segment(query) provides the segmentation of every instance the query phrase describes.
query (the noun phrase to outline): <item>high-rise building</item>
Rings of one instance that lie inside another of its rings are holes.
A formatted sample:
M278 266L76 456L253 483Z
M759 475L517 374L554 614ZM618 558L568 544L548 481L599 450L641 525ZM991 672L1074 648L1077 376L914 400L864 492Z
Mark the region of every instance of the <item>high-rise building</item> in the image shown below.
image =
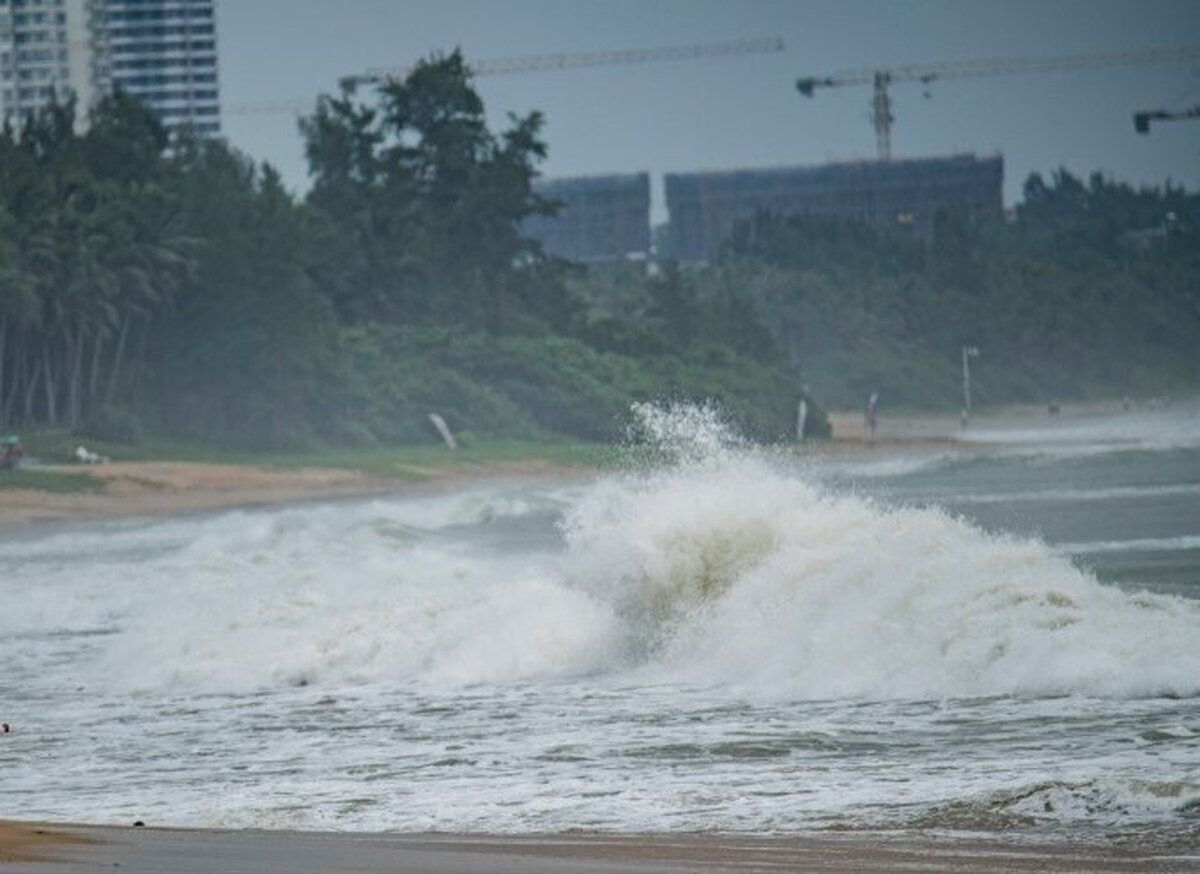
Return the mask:
M56 95L61 98L71 91L85 101L91 100L94 80L91 64L90 16L86 0L0 0L0 109L7 119L42 107Z
M169 130L189 127L199 134L210 135L220 132L214 0L92 0L92 14L101 49L97 56L97 76L109 88L117 87L147 102L157 113Z
M950 157L842 163L700 173L666 174L664 184L669 215L669 254L684 260L704 260L712 258L737 224L763 210L783 215L810 214L849 218L870 222L897 232L925 237L931 236L938 211L956 210L975 223L998 222L1002 216L1003 159L999 156L954 155Z
M547 252L562 257L580 260L611 260L646 254L650 246L650 182L648 173L638 173L539 180L534 183L536 193L559 204L559 210L554 216L534 216L525 221L524 230L529 236L540 241Z
M148 102L171 131L187 126L206 136L219 132L219 115L214 0L0 0L0 115L14 118L71 94L76 98L80 124L85 124L87 111L100 97L118 87Z

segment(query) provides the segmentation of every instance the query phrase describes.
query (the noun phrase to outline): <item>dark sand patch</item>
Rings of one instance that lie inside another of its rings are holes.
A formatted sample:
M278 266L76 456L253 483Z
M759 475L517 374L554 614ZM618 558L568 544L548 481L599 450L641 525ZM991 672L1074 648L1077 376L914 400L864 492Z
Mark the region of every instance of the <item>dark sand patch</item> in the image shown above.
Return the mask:
M0 859L0 870L52 873L105 869L129 872L188 874L263 871L315 874L350 870L362 874L421 874L527 872L678 874L685 872L893 871L965 872L1026 871L1148 872L1200 870L1198 850L1171 840L1151 838L1131 841L1037 843L1015 839L927 834L826 834L805 836L715 835L593 835L467 836L204 830L73 826L63 830L34 825L8 824L0 827L8 848Z

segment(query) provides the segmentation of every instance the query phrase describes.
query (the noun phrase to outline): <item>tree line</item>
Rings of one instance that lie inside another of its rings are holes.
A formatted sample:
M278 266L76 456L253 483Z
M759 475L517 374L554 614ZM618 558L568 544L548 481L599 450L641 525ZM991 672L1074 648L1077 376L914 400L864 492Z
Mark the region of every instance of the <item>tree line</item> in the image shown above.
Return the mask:
M635 400L716 400L752 435L774 439L790 434L807 383L812 434L827 427L817 400L854 405L872 388L883 388L885 403L953 404L958 345L980 345L995 370L981 380L981 400L1018 400L1196 384L1200 212L1196 196L1173 187L1138 191L1096 176L1085 183L1065 173L1029 179L1018 222L979 228L952 214L941 215L930 240L900 239L859 223L764 213L742 224L713 265L621 264L585 268L547 254L521 231L524 219L557 209L532 189L546 150L539 113L511 118L501 131L491 131L462 55L453 53L421 62L408 76L361 95L350 88L323 97L301 126L312 184L304 198L288 193L275 169L255 163L222 141L168 137L150 109L121 92L102 100L81 132L69 99L0 129L0 425L65 428L124 441L151 435L275 447L323 443L391 443L436 440L426 416L436 411L465 436L536 438L555 434L610 440Z
M648 283L665 308L652 325L599 326L574 285L583 268L548 255L521 231L523 219L555 210L531 185L546 151L539 113L511 118L503 130L491 131L464 59L457 52L420 63L407 77L362 95L349 88L323 97L301 126L312 183L306 197L293 197L270 165L257 165L222 141L168 137L150 109L117 92L94 107L86 131L77 131L69 99L0 129L0 424L65 428L126 441L152 435L280 447L322 442L408 442L434 439L427 416L436 410L458 431L481 436L533 438L557 434L604 440L618 435L632 400L718 399L750 432L778 437L791 427L800 382L770 345L749 344L722 327L728 300L682 299L687 318L676 323L682 286L676 271ZM636 343L605 341L623 332Z
M960 348L977 346L982 354L973 372L976 400L983 403L1054 402L1076 399L1197 392L1200 376L1200 196L1175 185L1137 189L1095 173L1085 181L1062 168L1047 179L1035 173L1026 182L1015 214L998 223L978 223L951 209L938 214L929 239L900 237L864 224L825 218L761 214L740 225L703 282L734 283L770 327L776 341L822 399L839 406L852 405L877 388L891 405L954 408L960 403Z

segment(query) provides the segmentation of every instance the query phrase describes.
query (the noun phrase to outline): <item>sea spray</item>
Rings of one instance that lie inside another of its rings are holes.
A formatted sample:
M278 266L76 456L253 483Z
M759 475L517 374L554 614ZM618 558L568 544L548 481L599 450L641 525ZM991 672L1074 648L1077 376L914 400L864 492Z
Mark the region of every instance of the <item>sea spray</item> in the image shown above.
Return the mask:
M790 460L743 445L706 412L698 441L686 414L659 409L659 433L673 432L657 463L587 480L499 482L356 501L23 531L0 542L0 661L5 669L6 799L31 819L126 822L152 814L162 825L466 832L802 832L826 828L1021 829L1023 838L1078 841L1136 832L1165 846L1195 846L1200 777L1196 767L1198 619L1196 601L1129 594L1099 584L1037 541L986 532L941 513L840 496ZM1114 456L1095 480L1051 465L1037 470L1036 487L1143 487ZM954 470L959 495L1010 487L1011 467ZM1165 455L1150 472L1173 484L1189 459ZM1080 525L1083 539L1135 536ZM1138 537L1172 537L1174 529L1150 527Z
M96 688L224 692L287 687L421 683L434 687L585 679L598 686L641 678L737 689L737 694L776 699L944 697L1005 695L1190 696L1200 690L1200 605L1180 598L1128 594L1100 584L1043 543L984 532L936 509L894 508L829 492L788 461L745 445L711 409L643 407L643 432L667 458L661 464L606 474L589 483L492 484L445 494L231 513L67 534L5 546L19 569L21 598L10 601L6 624L43 638L57 665L79 660L60 680ZM543 527L539 548L507 547L494 531L526 518ZM10 664L34 658L26 646Z
M612 603L626 625L627 651L665 679L725 684L785 697L934 697L948 695L1193 695L1200 689L1200 611L1195 603L1169 597L1133 596L1105 587L1039 542L989 534L935 509L884 508L864 499L821 492L797 472L731 438L709 410L641 408L647 434L661 435L673 463L660 469L601 480L568 510L565 520L567 582Z

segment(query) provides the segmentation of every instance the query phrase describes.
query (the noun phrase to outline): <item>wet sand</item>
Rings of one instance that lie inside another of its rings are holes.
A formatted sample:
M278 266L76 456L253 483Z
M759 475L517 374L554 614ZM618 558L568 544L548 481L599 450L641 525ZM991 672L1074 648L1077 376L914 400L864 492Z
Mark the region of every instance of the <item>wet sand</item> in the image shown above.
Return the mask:
M579 475L588 471L582 467L557 468L551 463L532 459L467 466L451 465L411 469L406 477L371 476L360 471L337 468L277 468L197 462L114 462L89 466L69 465L46 466L44 470L69 473L85 473L101 481L103 487L97 491L60 493L29 489L0 489L0 526L25 523L137 517L371 495L501 476ZM953 440L952 421L937 417L916 417L888 422L873 439L866 438L851 413L835 415L835 439L798 446L798 451L831 454L948 443Z
M588 472L585 466L562 467L534 458L522 460L485 462L475 465L446 464L398 465L396 477L373 476L346 468L279 468L192 462L114 462L92 466L54 465L42 469L93 475L104 482L102 492L53 493L34 490L0 489L0 525L37 521L78 520L143 516L357 496L499 476L545 475L577 475ZM885 407L880 412L875 435L866 432L862 410L838 410L827 413L833 428L833 438L796 444L795 451L819 456L963 446L965 433L958 413L893 411ZM1033 426L1072 419L1164 408L1172 402L1165 399L1148 399L1136 402L1111 400L1074 403L1060 406L1052 417L1044 405L1014 405L977 411L970 421L971 428L1018 421Z
M0 823L0 871L55 874L103 869L142 874L228 874L252 871L321 874L343 871L378 874L542 872L670 874L689 872L879 871L979 872L1014 871L1160 872L1200 870L1198 849L1147 839L1108 843L1035 843L997 837L837 834L813 836L667 835L570 835L492 836L408 835L133 828Z
M473 466L453 466L410 469L408 478L372 476L355 470L336 468L272 468L243 465L189 462L116 462L85 466L46 466L42 470L89 474L104 483L99 491L59 493L28 489L0 489L0 525L25 523L136 517L363 496L497 476L548 475L558 472L553 465L535 459ZM562 473L579 471L574 467Z
M405 477L379 477L344 468L277 468L242 465L187 462L115 462L91 466L67 465L44 468L48 470L89 474L103 481L103 490L92 492L54 493L40 490L0 489L0 525L31 522L134 517L368 495L497 476L544 475L578 475L586 469L578 467L559 469L550 463L529 459L486 463L476 466L448 465L405 468ZM962 446L962 427L958 416L951 413L893 413L883 410L875 436L865 432L861 411L836 411L829 414L834 438L797 445L795 451L818 456L956 446ZM1027 419L1030 423L1047 421L1044 407L1011 407L984 413L971 420L976 427L998 419ZM1075 406L1063 410L1062 418L1118 412L1121 405L1109 402Z

